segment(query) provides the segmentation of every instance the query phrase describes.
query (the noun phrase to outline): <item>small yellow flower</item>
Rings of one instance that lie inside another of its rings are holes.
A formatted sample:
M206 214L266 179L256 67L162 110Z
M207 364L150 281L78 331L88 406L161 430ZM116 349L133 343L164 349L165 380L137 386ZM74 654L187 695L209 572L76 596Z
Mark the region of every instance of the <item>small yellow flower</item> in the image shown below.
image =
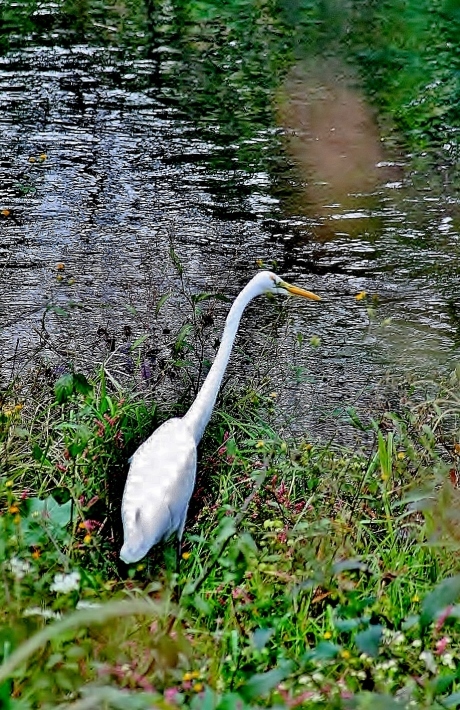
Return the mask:
M323 638L326 639L330 639L332 637L332 633L330 631L326 631L325 633L324 631Z
M36 162L36 158L32 156L30 156L29 159L28 159L30 163L32 163Z
M40 556L40 550L37 549L32 552L32 558L34 559L38 559Z
M141 563L142 564L137 565L136 570L139 571L143 571L145 568L145 564Z
M183 682L188 682L192 680L192 674L189 672L185 672L183 676Z
M420 601L420 599L418 595L419 594L414 594L411 599L412 602L416 603Z
M405 452L401 451L400 450L397 454L397 458L400 460L404 460L406 455L405 456Z
M86 529L86 523L84 522L80 522L78 526L80 530L81 529Z
M278 397L278 393L276 392L271 392L269 396L270 398L275 399Z
M201 692L204 688L203 684L200 681L199 683L195 683L193 687L194 692L198 692L197 693Z
M262 440L258 440L256 444L256 448L263 448L265 444L266 443Z
M362 291L356 295L355 298L358 301L360 301L367 297L367 293L366 291Z
M39 157L41 161L45 161L47 158L47 154L45 153L41 153Z
M92 538L90 534L88 532L88 534L84 536L83 541L85 544L89 544L90 543Z
M14 517L13 521L15 524L19 524L21 522L21 518L19 514L18 514Z
M182 555L182 559L187 560L190 558L191 554L190 552L183 552Z
M5 485L7 488L11 488L13 485L13 481L11 480L7 480L9 481L6 481Z
M6 217L10 215L10 210L8 209L3 209L2 211L1 209L1 214Z
M16 505L11 505L9 509L9 511L11 514L15 514L19 513L19 507Z
M57 272L58 271L64 271L65 269L65 264L62 262L58 262L56 265Z
M349 651L345 649L341 651L341 657L346 660L350 659L351 655L350 651Z
M14 409L18 412L21 411L24 405L21 403L17 403L19 404L16 404Z
M256 261L256 265L261 268L264 264L263 259L259 258Z

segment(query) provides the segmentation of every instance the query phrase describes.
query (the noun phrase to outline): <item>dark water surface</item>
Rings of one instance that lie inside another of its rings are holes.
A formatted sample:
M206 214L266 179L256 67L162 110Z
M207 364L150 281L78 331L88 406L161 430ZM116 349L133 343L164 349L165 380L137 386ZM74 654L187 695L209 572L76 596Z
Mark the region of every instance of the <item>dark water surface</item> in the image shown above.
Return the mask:
M325 297L321 304L292 299L284 307L261 298L247 309L231 370L239 379L270 376L269 391L276 391L284 411L293 416L295 428L330 435L337 423L337 408L350 404L372 414L386 372L401 377L452 365L460 342L459 299L459 200L452 188L420 173L412 175L395 149L383 148L372 116L346 77L300 68L289 75L278 99L278 123L232 144L222 139L218 122L205 130L166 100L155 86L157 59L126 59L119 50L78 45L71 48L30 47L0 58L0 275L0 339L3 381L41 359L58 369L70 362L87 369L115 347L114 372L121 377L135 368L137 355L149 371L158 372L171 357L172 345L182 324L190 317L170 253L172 247L182 263L186 288L193 294L218 290L232 298L256 271L258 260L277 263L276 271ZM203 301L210 326L206 354L211 357L228 305ZM274 136L279 143L279 169L236 159L237 150L273 151ZM167 376L155 382L160 397L168 398L181 384ZM355 300L361 290L378 297L374 321L366 312L373 299ZM163 53L163 73L176 62L174 53ZM132 353L129 346L145 333L148 339ZM318 348L309 344L312 335L322 339ZM160 297L172 293L156 314Z

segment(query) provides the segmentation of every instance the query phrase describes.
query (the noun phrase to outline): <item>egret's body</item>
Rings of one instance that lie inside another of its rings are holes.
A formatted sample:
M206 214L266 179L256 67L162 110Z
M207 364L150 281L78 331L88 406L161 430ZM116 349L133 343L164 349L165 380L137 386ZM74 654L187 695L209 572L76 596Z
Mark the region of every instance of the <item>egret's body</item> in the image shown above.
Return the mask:
M158 428L136 451L132 458L123 496L122 507L122 517L124 532L124 543L120 553L121 559L128 563L136 562L146 555L152 546L176 532L180 543L185 524L189 502L194 488L196 474L197 448L211 415L229 358L242 314L247 304L255 297L264 293L292 294L316 300L321 300L315 294L288 284L272 273L264 271L257 274L238 295L228 315L220 346L213 364L197 397L184 417L170 419Z

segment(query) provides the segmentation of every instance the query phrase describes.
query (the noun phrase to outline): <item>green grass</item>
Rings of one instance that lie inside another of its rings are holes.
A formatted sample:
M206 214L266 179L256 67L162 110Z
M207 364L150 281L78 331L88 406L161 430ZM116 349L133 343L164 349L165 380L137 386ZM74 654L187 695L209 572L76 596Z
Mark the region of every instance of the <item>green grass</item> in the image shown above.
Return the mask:
M0 670L0 700L4 708L201 708L384 707L455 708L460 700L459 651L460 580L459 571L458 491L451 481L458 452L451 434L458 413L454 382L450 390L428 392L401 416L386 414L380 423L369 424L375 443L363 453L304 441L283 441L266 423L271 402L253 392L232 399L234 408L217 411L203 443L196 493L192 501L179 576L175 571L173 544L153 551L149 559L128 568L117 563L121 540L119 505L129 454L163 417L134 392L122 391L108 367L101 367L91 381L76 373L64 374L56 383L43 377L12 387L4 399L0 423L2 513L0 517L1 609L0 646L4 663Z

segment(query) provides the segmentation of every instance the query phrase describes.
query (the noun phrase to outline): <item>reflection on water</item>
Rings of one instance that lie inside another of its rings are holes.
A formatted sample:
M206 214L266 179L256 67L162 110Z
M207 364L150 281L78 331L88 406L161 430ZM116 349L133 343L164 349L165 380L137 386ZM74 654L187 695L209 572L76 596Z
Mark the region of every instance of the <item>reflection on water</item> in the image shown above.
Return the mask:
M385 161L378 130L370 110L360 93L353 86L349 73L336 61L320 59L314 62L298 64L290 72L285 81L280 95L278 115L281 125L285 128L287 149L304 180L304 189L293 193L287 201L290 212L325 217L321 229L315 236L326 239L328 230L332 239L342 228L348 231L351 227L356 233L361 227L361 220L369 218L379 199L373 192L382 182L388 172L388 165Z
M280 316L279 305L260 300L249 307L231 369L247 376L268 374L286 412L294 418L296 429L311 427L323 434L333 431L335 409L349 403L373 411L378 383L389 368L401 374L450 360L459 341L458 310L458 203L455 197L414 188L399 161L382 153L375 125L359 94L345 83L333 84L330 75L292 75L284 87L284 103L279 115L289 133L288 146L296 168L280 173L254 163L243 168L234 155L246 145L273 146L274 126L241 138L241 144L226 144L219 137L219 125L204 131L160 97L154 83L139 87L137 76L155 75L156 61L144 58L125 60L118 51L81 46L70 49L30 48L0 60L1 128L0 188L1 236L0 334L4 377L28 364L37 351L57 366L72 361L86 366L114 347L128 354L116 367L129 369L129 345L145 331L150 335L145 345L151 367L159 369L170 351L171 340L184 320L184 301L178 294L180 280L168 254L173 244L193 293L219 290L233 297L255 271L257 259L278 263L278 271L325 297L321 305L292 300ZM365 303L354 300L361 290L378 295L377 320L393 319L385 328L369 321ZM221 329L228 305L218 302L214 316L217 332ZM168 292L174 294L156 315L157 300ZM312 334L322 337L317 350L307 345ZM161 382L166 391L176 383Z

